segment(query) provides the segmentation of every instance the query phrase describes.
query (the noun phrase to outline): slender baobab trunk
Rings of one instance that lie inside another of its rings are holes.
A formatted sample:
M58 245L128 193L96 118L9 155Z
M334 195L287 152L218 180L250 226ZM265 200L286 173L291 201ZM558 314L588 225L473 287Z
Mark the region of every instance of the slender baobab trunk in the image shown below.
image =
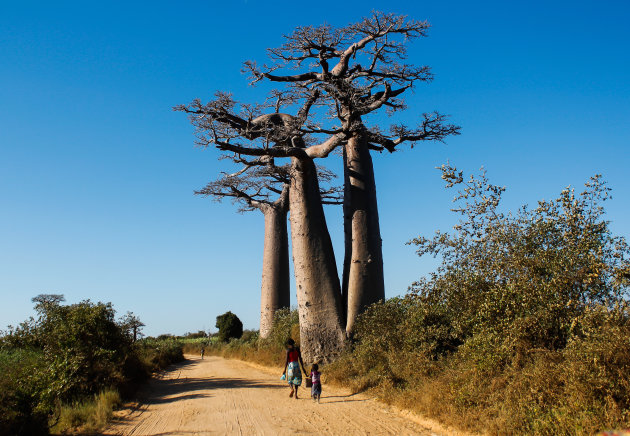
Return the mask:
M350 137L344 148L344 176L345 180L344 209L345 252L343 282L343 299L347 309L346 334L352 334L357 316L369 305L385 298L382 249L373 165L367 142L361 133L357 132L354 136Z
M341 296L339 279L331 239L328 231L321 201L316 169L311 158L293 158L292 169L290 191L290 216L293 256L300 323L300 334L302 354L305 361L309 363L331 361L345 345L345 335L341 305Z
M273 319L277 310L290 307L289 264L287 222L287 215L289 203L288 198L288 185L283 191L281 197L275 203L261 207L265 220L265 229L261 294L260 338L265 338L269 336L273 323Z

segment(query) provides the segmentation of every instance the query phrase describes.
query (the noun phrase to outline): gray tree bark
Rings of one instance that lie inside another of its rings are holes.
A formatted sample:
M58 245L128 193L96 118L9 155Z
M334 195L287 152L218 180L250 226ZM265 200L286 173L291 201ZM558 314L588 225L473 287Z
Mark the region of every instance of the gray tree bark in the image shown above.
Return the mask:
M293 158L292 169L290 189L290 219L293 256L300 324L300 336L302 353L305 363L330 362L345 346L345 332L343 325L340 284L332 244L327 227L321 200L316 168L311 158Z
M277 48L270 49L271 64L260 69L255 62L246 62L245 66L252 74L252 83L266 80L289 85L291 98L302 100L306 92L309 96L300 117L300 136L305 133L329 133L335 135L343 134L346 143L344 164L347 184L345 204L345 219L346 249L342 284L344 302L347 306L346 332L352 336L357 315L367 306L384 298L383 260L373 168L369 149L394 151L400 143L423 141L441 141L449 135L459 134L459 127L445 122L447 117L437 112L423 113L419 125L413 129L401 123L392 125L389 134L384 134L378 129L367 129L360 117L386 108L393 111L404 110L404 95L415 83L431 81L433 77L429 67L409 65L403 62L407 55L406 41L425 36L430 25L425 21L410 20L401 15L373 12L371 16L342 28L333 29L326 25L317 27L299 27L291 34L285 36L285 43ZM319 101L329 107L341 123L341 128L327 129L305 123L310 107L320 97L319 92L325 98ZM267 120L284 122L278 114L268 116ZM292 68L297 71L281 73ZM246 126L240 120L237 126Z
M289 191L286 186L277 202L259 207L265 218L265 228L261 293L260 338L267 338L272 330L274 314L281 308L290 308L289 263L287 221L287 215L289 203L288 195Z
M368 306L385 298L382 247L379 222L374 171L367 141L361 132L356 132L347 142L344 148L344 222L345 244L344 270L342 284L343 300L347 309L346 334L352 336L357 316Z

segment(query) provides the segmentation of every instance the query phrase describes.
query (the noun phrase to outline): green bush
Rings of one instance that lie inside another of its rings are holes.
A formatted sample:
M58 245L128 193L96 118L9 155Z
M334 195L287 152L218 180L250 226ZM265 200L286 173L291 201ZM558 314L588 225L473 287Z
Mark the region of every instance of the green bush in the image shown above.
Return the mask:
M47 378L46 363L43 353L36 350L20 349L4 350L0 349L0 434L4 435L23 434L46 434L48 417L50 410L49 405L42 401L48 382Z
M624 238L612 236L601 203L609 198L609 191L599 177L594 177L586 185L586 190L578 195L570 188L564 189L558 199L539 202L535 209L521 208L515 215L502 213L498 208L503 188L489 184L484 174L480 179L471 178L465 182L461 173L450 167L443 167L443 177L450 186L465 185L457 198L462 204L456 210L462 217L453 235L439 232L431 239L421 237L413 240L420 254L442 255L443 263L431 278L414 284L413 289L427 304L443 307L443 312L462 341L480 332L497 333L502 339L502 348L513 355L520 348L562 349L571 337L579 333L580 319L588 308L599 305L615 310L615 304L626 305L630 273L629 250Z
M18 415L5 414L0 421L21 421L23 426L37 424L45 428L43 417L52 414L59 404L76 401L88 395L95 394L104 387L122 383L125 377L122 372L123 364L130 352L131 340L126 331L116 322L111 304L84 302L71 305L62 305L63 295L41 295L33 299L37 316L10 330L0 341L0 348L7 362L13 360L14 367L2 372L1 383L9 384L4 391L3 408L19 411ZM13 382L11 372L23 372L22 377ZM20 361L14 360L11 356L28 356ZM26 434L30 431L19 430L18 434Z
M140 340L134 348L137 356L143 364L143 367L147 369L149 373L161 370L174 363L184 360L183 351L183 346L181 342L173 339L161 340L149 340Z
M259 337L259 332L256 330L244 330L242 335L240 339L241 339L242 342L247 343L255 343L258 341Z
M0 434L31 434L46 433L49 419L53 423L62 418L61 411L68 417L57 423L57 428L65 422L75 422L91 410L98 414L91 422L102 422L107 407L103 406L105 399L112 399L111 395L102 396L101 391L108 390L130 393L134 383L148 377L151 373L183 358L181 344L175 341L133 342L143 324L129 312L121 321L116 321L114 308L109 304L86 301L71 305L62 305L63 295L41 295L33 299L38 318L31 318L16 328L10 327L8 332L0 337ZM108 404L116 404L108 400Z
M120 370L130 349L131 341L115 321L115 313L111 304L95 303L85 301L74 305L49 307L44 313L39 309L41 318L38 334L43 350L52 372L52 389L56 394L57 399L64 401L74 400L84 395L95 394L104 386L113 385L121 382L124 376Z
M239 318L234 314L230 310L222 315L216 317L216 326L219 330L218 334L219 340L223 342L227 342L233 338L237 339L241 337L243 333L243 325Z
M299 315L297 309L284 308L275 312L271 331L266 339L261 341L268 346L272 346L278 349L284 349L287 341L290 338L294 339L299 344Z
M208 339L208 335L205 331L201 330L197 331L199 332L193 333L189 332L185 334L182 338L183 339Z
M502 212L499 208L503 188L489 184L485 176L466 178L453 167L443 166L441 175L449 187L464 187L455 198L461 219L452 234L439 232L432 238L419 237L412 241L420 255L437 255L443 260L436 272L412 285L409 295L373 305L358 318L353 350L327 369L331 380L348 381L358 390L370 388L383 399L397 402L453 424L497 434L591 434L601 429L630 426L630 312L628 308L628 288L630 276L630 251L624 239L611 234L602 203L609 198L609 191L599 177L592 178L580 195L567 187L556 200L540 201L535 209L523 207L514 214Z

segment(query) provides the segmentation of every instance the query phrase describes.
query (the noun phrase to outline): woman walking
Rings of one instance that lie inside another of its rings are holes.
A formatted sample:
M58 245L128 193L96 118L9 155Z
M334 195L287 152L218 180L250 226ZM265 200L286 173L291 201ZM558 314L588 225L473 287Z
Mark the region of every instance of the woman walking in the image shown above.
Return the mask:
M295 399L298 399L298 388L302 382L300 367L301 366L303 372L307 375L302 359L299 347L295 346L295 342L292 338L287 340L286 360L283 375L286 374L286 379L291 389L289 397L293 397L295 394Z

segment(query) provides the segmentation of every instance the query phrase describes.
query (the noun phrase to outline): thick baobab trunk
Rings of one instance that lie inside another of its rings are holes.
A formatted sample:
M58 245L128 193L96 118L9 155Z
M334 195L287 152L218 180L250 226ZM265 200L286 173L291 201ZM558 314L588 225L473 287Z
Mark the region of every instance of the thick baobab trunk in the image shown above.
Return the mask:
M346 334L352 335L357 316L369 305L385 298L382 249L373 165L367 142L361 134L357 133L348 140L344 148L344 176L345 180L344 209L345 252L343 282L343 297L347 310Z
M277 310L290 307L289 264L287 222L288 198L288 190L285 189L281 198L275 204L267 205L261 209L265 218L265 232L261 294L260 337L265 338L269 336L273 323L273 319Z
M340 284L332 244L326 223L321 200L316 169L311 158L292 158L292 169L290 191L290 212L291 234L298 306L300 321L300 334L302 354L306 363L329 362L345 347L345 333L343 325Z

